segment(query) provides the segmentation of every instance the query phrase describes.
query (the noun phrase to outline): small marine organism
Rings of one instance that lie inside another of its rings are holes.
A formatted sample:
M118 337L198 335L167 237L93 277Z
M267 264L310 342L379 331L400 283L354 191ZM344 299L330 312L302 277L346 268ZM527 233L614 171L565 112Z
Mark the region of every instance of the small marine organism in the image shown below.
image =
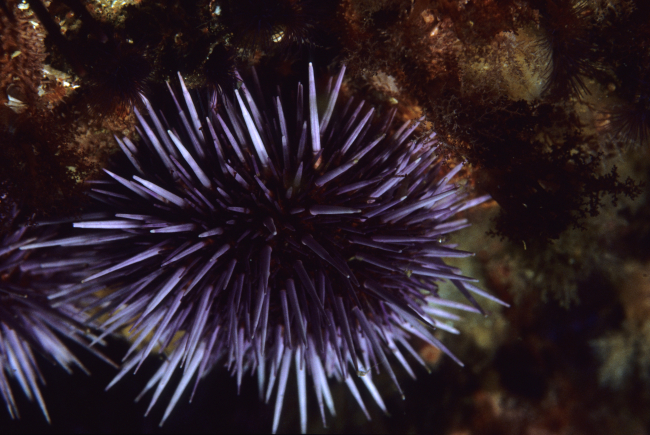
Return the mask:
M289 374L293 367L297 377L302 431L306 430L307 378L311 379L324 423L326 409L335 410L327 379L343 380L367 416L357 385L360 379L382 410L386 408L372 380L372 369L381 365L402 392L388 357L393 357L413 376L403 351L425 365L408 341L413 335L440 349L461 364L432 333L433 328L458 332L444 320L458 318L446 309L483 312L471 293L495 300L442 258L471 256L446 240L448 234L468 225L466 219L453 219L459 212L484 202L488 196L471 199L450 181L462 169L460 164L446 174L436 151L435 133L415 138L419 122L406 122L394 128L395 108L380 116L362 101L339 101L345 68L329 80L325 93L317 93L313 68L310 63L307 89L299 83L293 94L263 88L253 71L253 89L244 84L232 93L221 91L199 94L189 91L179 73L180 92L171 88L169 105L159 110L143 97L144 113L134 108L141 140L137 145L128 138L115 138L124 152L123 163L106 172L110 179L96 182L92 195L106 212L74 223L78 234L46 243L51 248L57 246L83 256L90 263L83 283L57 293L56 302L69 302L101 290L103 295L85 309L102 322L103 336L127 328L134 340L113 383L139 367L155 349L167 356L142 393L154 389L149 410L156 403L175 370L182 366L183 375L163 416L162 425L195 375L194 389L207 369L222 364L237 378L238 387L245 373L257 373L261 395L268 401L275 392L274 432L278 427ZM472 305L439 297L438 281L449 280Z
M86 369L67 346L65 341L78 343L107 362L114 365L95 349L89 347L90 339L84 320L70 304L60 304L55 308L49 304L48 297L71 283L66 278L73 279L75 266L83 264L86 259L72 257L62 260L52 256L41 256L42 252L20 250L22 246L53 237L53 229L17 226L17 229L6 231L0 237L0 396L3 400L11 417L16 419L20 416L12 387L15 382L30 401L36 400L48 423L50 418L38 384L46 383L38 367L38 360L42 358L61 367L70 373L75 365L87 373ZM15 203L7 221L15 224L19 213Z

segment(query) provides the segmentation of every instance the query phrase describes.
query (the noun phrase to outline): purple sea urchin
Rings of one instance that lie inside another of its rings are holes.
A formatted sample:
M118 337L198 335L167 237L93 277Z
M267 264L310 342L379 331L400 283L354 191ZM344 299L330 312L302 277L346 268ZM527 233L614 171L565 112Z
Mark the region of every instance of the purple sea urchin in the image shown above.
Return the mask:
M376 121L374 107L364 112L364 102L337 102L344 71L330 81L320 101L326 108L320 116L314 74L310 64L308 90L299 83L295 95L265 100L256 75L252 92L243 83L232 99L222 92L193 98L181 78L181 94L170 89L175 111L158 112L143 98L147 114L136 111L142 143L138 147L127 138L117 140L134 169L107 173L112 179L97 185L93 196L110 207L111 213L98 220L86 219L73 225L86 230L73 237L27 247L89 245L84 256L91 265L85 282L62 290L56 297L67 302L107 287L111 291L91 305L95 319L104 318L105 335L128 326L135 339L114 382L139 366L155 347L169 355L142 392L155 389L149 409L155 404L177 367L183 366L183 374L164 415L162 425L195 374L198 380L211 367L223 363L237 378L238 386L245 372L257 373L261 394L267 401L276 389L273 431L277 429L291 365L296 367L302 431L306 429L306 373L311 376L323 421L326 407L335 414L327 378L344 381L367 416L354 378L357 373L380 408L385 409L369 371L380 364L400 388L386 354L393 354L408 373L413 374L398 345L424 364L407 340L414 335L437 347L459 362L430 332L431 326L456 331L435 318L453 317L444 308L481 311L470 292L491 298L441 258L472 255L444 242L445 235L466 225L465 220L450 220L457 213L484 201L486 197L469 200L450 182L461 166L444 175L436 152L434 135L412 140L418 122L391 129L395 109ZM439 298L437 281L450 280L473 305L466 305Z
M67 277L69 271L85 260L71 258L61 261L51 258L30 258L34 253L18 249L37 240L37 237L26 237L26 233L43 237L43 231L32 231L24 226L15 231L10 231L0 239L0 396L4 401L12 419L20 416L12 390L10 380L15 378L28 399L37 401L46 419L50 423L50 418L39 387L44 381L37 364L37 354L71 372L71 367L76 366L87 372L81 363L62 341L62 336L88 348L87 329L73 307L67 304L62 304L55 308L49 305L47 296L57 290L56 283L61 281L57 277L64 271ZM18 213L15 206L8 221L14 221ZM106 359L94 349L89 349L97 355Z

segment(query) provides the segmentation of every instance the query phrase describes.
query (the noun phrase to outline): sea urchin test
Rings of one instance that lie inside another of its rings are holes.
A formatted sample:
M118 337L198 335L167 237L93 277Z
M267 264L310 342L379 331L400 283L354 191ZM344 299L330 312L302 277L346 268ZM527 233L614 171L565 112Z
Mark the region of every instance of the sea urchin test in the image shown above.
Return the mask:
M394 127L395 108L382 117L359 101L338 99L345 69L330 80L324 92L318 95L311 65L307 90L301 86L279 96L276 88L262 89L256 76L251 89L244 84L232 93L190 93L179 74L180 91L170 90L170 106L160 111L143 98L145 113L135 110L141 140L137 145L127 138L117 139L130 165L106 171L110 179L97 185L91 194L105 205L105 216L75 223L80 235L50 243L85 250L92 272L80 285L62 290L56 298L68 302L103 289L101 298L89 307L107 335L128 326L136 337L114 382L137 369L153 350L169 355L142 392L154 390L150 410L178 367L183 373L163 417L162 424L192 381L193 394L202 375L214 365L226 366L241 384L244 373L256 373L262 397L275 400L273 431L277 429L290 372L297 380L302 431L306 430L307 385L311 383L324 422L326 410L336 413L328 383L331 378L344 382L367 416L358 387L363 384L380 408L386 409L372 379L372 368L380 365L400 389L390 361L395 358L407 373L414 374L402 352L425 364L408 342L412 335L421 338L459 362L431 333L434 328L456 331L438 320L450 315L445 309L480 311L471 293L494 299L471 283L476 282L445 263L442 258L471 256L444 242L445 235L468 224L454 215L488 198L467 199L451 181L461 165L444 174L436 150L435 135L415 139L418 121ZM448 280L471 302L469 306L438 297L439 281ZM319 100L325 111L317 114Z

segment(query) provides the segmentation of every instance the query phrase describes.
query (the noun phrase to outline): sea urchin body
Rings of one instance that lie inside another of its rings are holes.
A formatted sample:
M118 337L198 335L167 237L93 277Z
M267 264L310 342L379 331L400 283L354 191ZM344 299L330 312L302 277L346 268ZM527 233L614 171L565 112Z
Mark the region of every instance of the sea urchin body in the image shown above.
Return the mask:
M413 373L402 353L403 349L423 363L408 341L414 335L451 354L430 332L435 327L454 330L434 318L447 315L444 307L480 311L470 292L488 296L441 258L471 255L443 242L445 235L466 225L465 220L451 220L456 213L485 201L485 197L468 200L450 181L460 168L442 174L434 134L417 140L412 138L418 122L391 128L395 109L378 120L374 109L364 110L364 102L338 101L344 70L330 80L324 95L317 96L313 71L310 64L308 90L299 85L291 98L283 94L267 100L255 76L255 98L245 84L230 97L225 93L193 97L180 78L182 93L170 90L175 110L158 112L143 98L147 113L136 111L142 143L137 146L127 138L118 141L133 168L106 172L112 179L98 185L92 194L112 211L105 218L78 222L79 236L51 243L73 247L83 245L94 273L78 286L58 295L65 301L108 287L112 291L94 304L96 318L111 314L104 323L105 335L128 325L137 336L115 381L139 366L155 347L168 356L142 393L155 388L150 408L157 401L175 369L183 366L183 376L163 417L164 421L195 374L197 380L211 367L222 363L241 381L244 372L256 373L263 398L276 397L273 430L277 428L291 366L296 367L302 430L306 428L306 375L311 378L323 419L326 407L335 413L327 378L344 381L367 415L354 378L359 377L380 407L384 406L368 372L380 364L400 388L387 356L393 355L409 373ZM473 306L441 299L437 293L439 280L450 280ZM322 114L316 113L319 97L326 108Z

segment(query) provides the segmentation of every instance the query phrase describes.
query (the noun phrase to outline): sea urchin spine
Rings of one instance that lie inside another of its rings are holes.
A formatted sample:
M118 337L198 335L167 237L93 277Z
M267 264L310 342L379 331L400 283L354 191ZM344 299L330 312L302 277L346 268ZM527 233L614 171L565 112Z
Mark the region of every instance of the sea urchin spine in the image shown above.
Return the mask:
M65 279L74 279L75 274L70 272L80 264L86 263L84 259L71 257L61 260L52 256L48 258L19 248L38 241L42 242L53 235L53 229L36 229L23 226L15 230L9 230L0 240L0 394L12 418L20 417L10 382L15 377L28 400L37 401L46 420L51 421L38 384L45 383L35 356L39 355L69 372L74 365L88 373L82 364L68 348L62 339L64 337L86 348L107 362L115 365L89 345L89 336L82 318L70 304L62 303L55 308L50 305L48 297L67 285ZM8 218L9 223L14 223L19 213L15 204Z
M307 91L300 83L292 99L282 94L267 101L255 75L255 97L244 83L232 99L223 92L193 98L180 77L181 93L170 90L174 111L156 111L145 98L146 115L136 110L142 142L138 147L127 138L117 140L134 170L106 171L112 179L97 186L92 194L112 211L102 219L75 223L81 235L52 243L84 250L94 272L81 284L57 296L66 302L106 287L114 290L93 304L95 319L110 315L102 326L107 334L129 325L136 338L115 381L140 365L155 347L169 355L142 392L156 388L149 409L157 401L175 369L183 366L183 375L163 417L163 423L194 376L198 379L212 366L223 363L240 381L245 372L257 373L261 397L268 401L275 389L276 400L273 430L277 429L291 365L297 374L302 431L306 431L306 381L310 375L324 422L326 407L335 414L327 378L345 382L367 416L355 380L357 374L381 408L385 408L369 371L381 364L400 389L387 355L394 355L408 373L413 374L400 348L424 364L408 342L415 335L455 358L431 333L431 327L456 331L435 318L450 315L444 308L480 311L470 292L493 299L441 258L472 256L444 242L445 235L467 225L466 220L451 220L456 213L483 202L486 197L469 200L450 181L461 168L442 174L434 134L417 140L411 138L420 122L408 122L393 130L394 109L377 121L374 107L364 111L364 102L338 102L344 69L328 83L324 96L318 97L311 64ZM469 306L438 297L438 281L450 280L473 305ZM322 116L317 113L319 97L326 108Z

